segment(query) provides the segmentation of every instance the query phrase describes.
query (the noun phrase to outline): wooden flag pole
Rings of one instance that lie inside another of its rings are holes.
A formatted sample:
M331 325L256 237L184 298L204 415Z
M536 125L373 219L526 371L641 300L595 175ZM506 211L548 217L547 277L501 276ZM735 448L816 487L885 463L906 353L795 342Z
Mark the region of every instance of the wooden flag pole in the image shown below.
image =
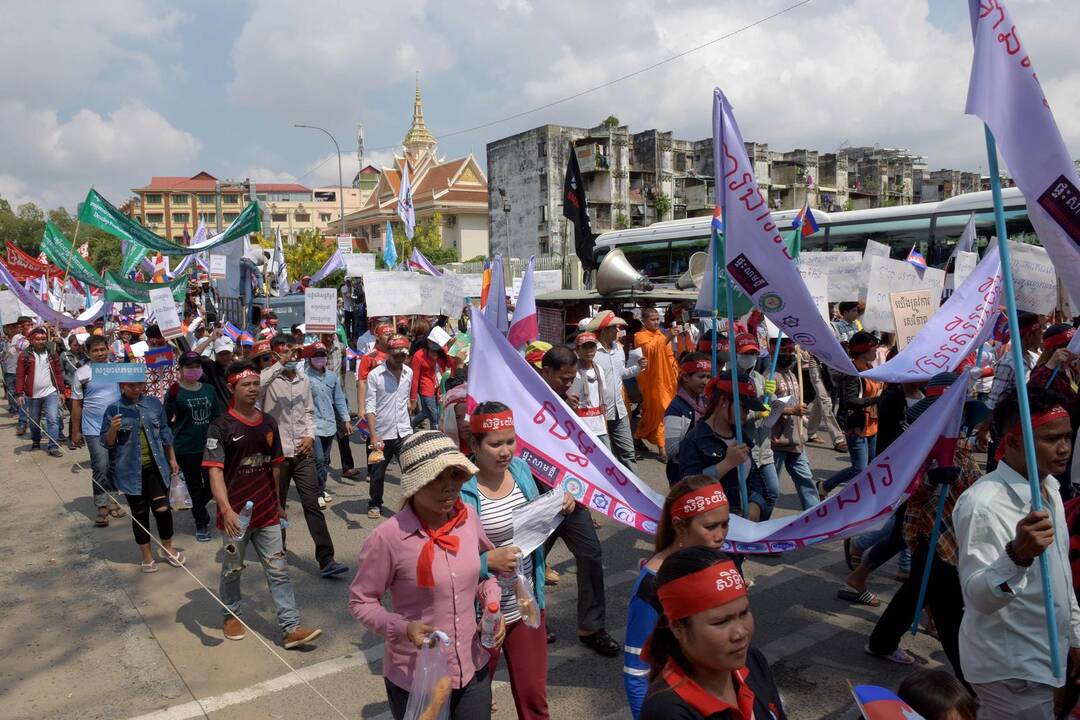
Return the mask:
M1043 509L1041 489L1034 444L1034 439L1026 381L1024 374L1024 353L1019 335L1019 327L1010 256L1004 215L995 137L988 126L984 124L990 178L1001 267L1003 291L1005 297L1017 394L1028 478L1032 500L1032 510L1037 512ZM1044 598L1044 605L1052 668L1055 677L1062 677L1061 661L1054 610L1053 588L1050 581L1048 556L1044 551L1038 558Z

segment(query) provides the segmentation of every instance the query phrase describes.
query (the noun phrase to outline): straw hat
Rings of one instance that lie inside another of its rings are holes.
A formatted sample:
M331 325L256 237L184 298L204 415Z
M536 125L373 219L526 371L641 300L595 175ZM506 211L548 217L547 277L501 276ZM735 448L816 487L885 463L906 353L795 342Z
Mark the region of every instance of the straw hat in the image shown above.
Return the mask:
M418 431L405 438L400 448L400 459L402 470L401 488L404 499L409 498L426 485L433 481L442 472L448 468L460 468L469 475L477 474L478 469L458 448L450 438L441 432L435 431Z

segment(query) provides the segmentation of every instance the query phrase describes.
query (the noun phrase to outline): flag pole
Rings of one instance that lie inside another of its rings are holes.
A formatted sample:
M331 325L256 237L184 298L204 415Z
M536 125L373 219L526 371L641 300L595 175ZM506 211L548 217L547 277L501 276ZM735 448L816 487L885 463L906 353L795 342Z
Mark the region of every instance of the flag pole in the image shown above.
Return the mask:
M727 308L729 351L729 363L732 386L733 415L737 445L743 443L743 433L741 407L738 380L738 365L736 355L734 311L734 295L730 276L725 283L725 296ZM729 226L726 221L730 216L727 211L727 202L728 194L719 183L723 183L722 168L716 170L718 186L721 191L722 217L725 221L724 226L725 239L723 250L725 269L727 265L727 249L729 245L727 234ZM740 497L740 506L744 517L748 516L748 504L747 481L744 468L741 463L737 468ZM718 305L714 302L713 372L717 372L716 358L718 339L716 331L718 311ZM714 300L717 300L719 268L717 261L719 256L714 245L714 281L713 286ZM714 242L718 244L719 235L714 227L713 232ZM723 123L721 123L721 133L723 133ZM720 144L723 146L723 136Z
M939 495L937 504L934 524L929 541L929 545L920 584L918 597L910 632L915 637L918 632L918 627L925 601L931 568L936 556L936 549L941 527L946 500L950 489L949 485L942 483L939 488Z
M777 366L780 348L784 335L783 330L778 328L778 333L771 363L770 373L768 378L770 381L774 379ZM794 228L791 246L796 249L795 258L801 251L801 225ZM771 394L767 399L771 400ZM801 371L800 374L799 372L801 382Z
M1019 328L1009 248L1004 215L996 145L996 141L990 127L984 124L985 137L1001 267L1003 291L1005 297L1018 401L1028 480L1030 485L1032 510L1037 512L1043 509L1040 480L1038 472L1027 387L1022 372L1024 365L1023 348L1018 334ZM1052 669L1055 677L1062 677L1061 662L1055 616L1053 590L1050 580L1048 555L1044 552L1038 556Z

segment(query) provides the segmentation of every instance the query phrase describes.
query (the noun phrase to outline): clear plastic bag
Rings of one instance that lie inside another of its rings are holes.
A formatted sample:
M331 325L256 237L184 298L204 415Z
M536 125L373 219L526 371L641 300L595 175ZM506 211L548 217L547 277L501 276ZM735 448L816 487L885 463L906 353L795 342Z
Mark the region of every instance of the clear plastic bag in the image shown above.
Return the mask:
M535 629L540 626L540 611L533 591L526 577L522 574L521 563L519 562L516 573L513 578L513 588L517 601L521 620L528 628Z
M191 509L193 505L191 497L182 472L178 472L172 476L169 488L169 503L172 510L180 510Z
M449 701L452 687L446 657L442 647L449 644L449 639L444 633L436 631L427 638L418 654L405 713L404 720L447 720L449 713Z

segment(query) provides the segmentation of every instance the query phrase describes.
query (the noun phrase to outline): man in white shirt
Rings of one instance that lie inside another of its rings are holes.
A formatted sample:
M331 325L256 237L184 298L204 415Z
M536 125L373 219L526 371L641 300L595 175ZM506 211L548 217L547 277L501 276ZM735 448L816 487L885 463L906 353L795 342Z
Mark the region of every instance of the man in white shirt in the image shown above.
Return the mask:
M586 330L597 334L599 341L593 363L603 371L603 378L607 392L605 399L605 416L610 444L614 454L627 469L636 474L635 452L629 413L624 400L623 381L635 377L648 366L646 359L639 355L636 362L627 365L623 347L618 341L619 331L628 323L608 309L595 316L586 326Z
M961 663L966 680L973 686L980 701L979 720L1051 720L1054 716L1054 689L1064 686L1065 661L1072 657L1075 673L1080 664L1080 612L1073 589L1069 558L1069 535L1057 482L1053 475L1065 472L1072 448L1070 417L1054 395L1037 388L1030 390L1030 406L1038 473L1041 477L1043 511L1033 512L1016 395L1005 395L995 407L993 421L1000 438L998 466L962 493L954 508L953 519L958 547L958 567L965 608L959 639ZM1039 556L1047 552L1062 675L1055 678L1051 665Z
M390 352L383 363L371 371L367 377L363 408L369 428L372 451L369 457L369 491L368 518L380 519L386 470L390 461L398 454L402 441L412 433L411 416L416 404L411 400L412 370L405 364L409 353L409 341L405 336L395 335L389 342Z
M575 377L567 394L578 399L577 405L574 409L583 424L587 427L610 449L611 445L607 432L605 413L607 398L611 393L601 369L594 363L598 342L594 333L582 332L576 338L576 351L578 362Z
M30 347L18 355L16 371L16 384L17 402L26 410L28 418L32 421L31 433L32 449L40 449L43 426L47 441L48 454L55 457L63 456L57 444L60 429L59 416L59 398L64 394L65 386L62 367L58 354L47 347L48 333L44 327L37 327L29 333Z

